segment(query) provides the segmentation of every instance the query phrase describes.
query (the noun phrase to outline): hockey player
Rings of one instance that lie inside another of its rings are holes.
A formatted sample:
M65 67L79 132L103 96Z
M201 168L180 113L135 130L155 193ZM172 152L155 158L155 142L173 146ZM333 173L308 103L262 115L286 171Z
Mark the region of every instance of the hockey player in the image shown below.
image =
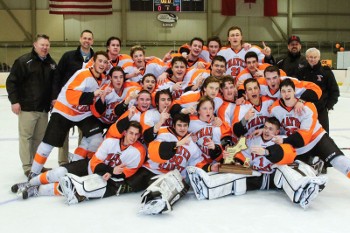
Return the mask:
M188 132L188 128L190 120L189 116L184 114L174 115L172 127L163 127L159 130L158 135L154 141L149 144L149 158L136 174L126 181L133 191L140 191L146 189L142 196L142 206L141 213L150 214L159 214L164 212L171 211L173 204L182 196L187 192L188 186L183 180L186 176L186 166L196 166L207 171L213 170L217 170L217 165L210 165L205 163L200 150L196 144L192 141L191 136Z
M105 139L100 146L90 161L87 159L75 161L46 172L40 174L27 182L14 185L11 189L14 192L18 192L22 194L23 199L36 196L44 196L65 195L67 199L68 204L74 204L83 200L91 198L103 198L125 192L123 182L117 182L112 179L124 179L133 175L142 164L146 155L146 150L137 140L141 134L142 128L139 122L131 121L128 125L121 139ZM99 183L102 187L95 188ZM86 176L90 174L96 174L92 176ZM60 186L58 183L60 180Z
M129 55L125 54L120 54L121 46L121 39L117 37L113 36L112 36L107 39L106 44L106 51L108 55L109 61L108 68L107 66L106 73L109 73L112 68L118 66L122 67L125 63L129 63L134 61L132 59ZM87 68L91 67L93 63L93 59L90 59L87 64L83 67Z
M191 120L188 131L194 135L196 139L196 143L200 148L202 152L202 155L210 165L213 161L219 162L222 158L221 138L230 133L230 126L225 122L219 127L213 125L214 117L214 102L211 98L207 96L203 96L199 101L197 107L197 115L191 115L190 118Z
M287 76L281 77L280 69L276 66L268 66L264 71L264 78L259 78L258 81L260 85L260 94L275 99L275 100L280 98L280 83L283 79L290 78L293 82L296 88L296 97L304 101L315 102L320 98L322 94L322 90L315 84L311 82L304 81L300 81L294 78L291 78Z
M170 107L172 103L172 96L168 88L164 90L161 90L156 92L155 98L156 108L150 109L142 113L140 118L140 122L143 128L143 135L144 139L147 144L154 140L158 132L162 126L168 126L168 127L172 126L172 119L169 113Z
M276 137L274 141L278 144L285 143L291 144L297 151L298 158L306 161L312 156L317 156L324 161L326 166L332 165L334 168L350 178L350 159L343 154L343 153L322 127L317 118L317 111L314 104L300 100L295 97L295 87L294 82L290 79L285 79L280 83L281 99L275 102L271 108L271 114L279 120L283 129L288 137L284 138ZM302 114L298 114L293 110L298 102L304 104Z
M185 83L183 82L187 71L187 61L184 57L180 56L176 57L174 57L171 62L171 68L172 72L164 82L163 84L159 85L157 90L160 90L169 89L172 94L173 99L177 99L178 98L183 94L186 87Z
M248 157L251 166L254 170L252 175L235 174L230 173L224 174L209 174L195 167L187 167L190 181L196 196L199 200L206 199L213 199L228 195L241 195L246 193L246 191L260 189L265 189L282 188L286 193L292 202L297 203L304 208L308 207L312 201L325 186L327 179L325 176L316 177L316 171L301 161L298 161L292 166L285 165L292 163L296 154L294 148L287 144L276 145L273 140L275 136L279 134L280 122L274 117L266 119L262 135L248 140L249 148L238 153L235 157L243 163ZM229 155L225 151L224 156Z
M233 137L238 138L242 136L248 136L252 134L256 129L260 128L264 125L265 121L270 115L269 111L269 107L273 104L274 100L273 100L268 97L264 96L260 96L260 88L259 84L257 80L253 78L250 78L244 81L244 86L246 94L247 99L244 104L238 105L236 106L232 122Z
M104 90L104 94L94 99L94 103L91 107L91 110L95 117L96 117L104 124L104 128L107 128L117 120L119 116L115 114L114 107L125 99L127 94L130 89L134 89L134 86L128 84L132 82L125 82L125 74L121 67L117 66L112 68L109 73L110 79L106 84L102 86L101 90Z
M226 58L227 63L227 67L226 74L233 76L235 78L246 66L244 59L245 54L250 51L254 52L258 55L260 64L264 61L265 56L262 50L255 46L252 47L247 50L243 49L243 40L242 31L240 27L234 26L230 28L229 27L227 35L231 47L223 48L219 51L217 55L220 55ZM270 55L270 54L266 54L266 55Z
M200 57L204 59L207 63L211 63L213 58L215 57L222 47L220 38L217 36L213 36L207 39L207 46L203 46L203 49L200 55Z
M160 59L155 57L152 59L148 61L145 60L145 53L144 49L140 46L133 46L130 50L130 56L132 57L133 61L134 62L125 63L122 67L126 74L126 78L129 83L129 81L136 82L140 82L144 74L151 73L155 75L157 77L164 72L167 68L166 64Z
M95 152L102 140L102 125L92 114L89 107L93 102L94 97L102 95L104 91L99 89L104 83L106 81L103 73L108 65L108 58L106 53L101 51L94 54L94 64L92 68L87 69L83 69L75 73L62 89L53 108L50 120L43 139L36 152L30 174L28 177L29 181L33 177L39 174L49 155L54 147L62 147L64 141L71 127L77 125L82 131L85 138L79 146L77 152L83 157L88 156L91 152Z
M225 121L230 127L232 124L233 114L236 107L235 100L237 92L237 91L234 84L235 82L231 75L225 75L225 76L221 78L220 88L220 92L222 96L223 100L223 102L221 106L220 106L218 110L217 115L222 121Z
M125 129L126 125L125 120L130 121L134 120L140 122L141 116L141 114L149 109L151 105L151 94L146 90L141 90L137 95L137 99L136 97L137 102L135 106L130 107L127 111L122 114L119 119L115 123L111 125L107 132L106 137L113 137L120 138L122 133Z

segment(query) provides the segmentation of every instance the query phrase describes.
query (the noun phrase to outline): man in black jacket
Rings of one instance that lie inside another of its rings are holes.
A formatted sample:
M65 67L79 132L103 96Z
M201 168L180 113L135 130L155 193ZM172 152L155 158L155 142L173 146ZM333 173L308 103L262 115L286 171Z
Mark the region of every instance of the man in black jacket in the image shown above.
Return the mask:
M6 82L6 86L11 106L12 112L18 115L19 145L19 152L23 170L26 176L29 174L34 156L38 146L43 138L46 128L48 120L48 113L52 105L52 102L56 99L60 89L59 84L59 78L57 74L57 67L56 63L51 57L49 53L50 45L49 37L46 35L37 35L33 47L32 52L26 54L16 59Z
M281 69L286 72L287 76L294 77L296 77L297 70L307 65L306 57L302 55L300 51L301 51L301 42L299 37L294 35L288 39L288 52L287 54L276 59L275 65L276 65Z
M94 41L93 37L93 33L89 30L85 30L81 32L79 41L80 43L76 50L68 51L64 53L59 62L57 68L60 76L61 82L61 87L63 87L76 71L82 69L84 64L86 63L93 57L94 53L93 49L91 47ZM63 147L59 148L58 159L58 163L61 165L68 163L68 137L64 143ZM79 136L82 134L80 132Z
M318 119L321 124L325 130L329 133L329 124L328 111L331 110L338 101L338 98L340 94L339 88L334 75L331 69L327 66L322 66L320 60L320 51L315 48L311 48L306 51L306 57L308 64L297 72L297 78L300 80L312 82L318 85L322 90L322 95L318 102L315 103L318 113Z

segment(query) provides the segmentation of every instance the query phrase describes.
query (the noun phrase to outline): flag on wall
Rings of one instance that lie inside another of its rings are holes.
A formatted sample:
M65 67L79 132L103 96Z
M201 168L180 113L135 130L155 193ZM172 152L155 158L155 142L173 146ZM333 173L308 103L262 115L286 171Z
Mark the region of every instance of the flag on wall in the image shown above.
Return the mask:
M263 16L277 16L278 14L278 9L277 0L225 0L221 0L221 14L227 16L236 16L234 15L241 16Z
M236 0L222 0L221 3L221 14L227 16L235 16L236 14Z
M65 14L86 15L103 15L112 14L112 0L52 0L54 1L49 1L49 13L52 14Z
M264 16L276 16L278 15L278 11L277 0L264 0Z

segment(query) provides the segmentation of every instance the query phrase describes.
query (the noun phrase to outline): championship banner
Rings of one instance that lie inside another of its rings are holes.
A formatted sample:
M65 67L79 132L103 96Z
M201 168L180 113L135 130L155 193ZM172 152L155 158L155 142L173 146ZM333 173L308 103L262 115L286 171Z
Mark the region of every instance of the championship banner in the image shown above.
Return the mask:
M49 1L49 13L52 14L63 14L84 15L105 15L112 14L112 0L55 0L53 1Z

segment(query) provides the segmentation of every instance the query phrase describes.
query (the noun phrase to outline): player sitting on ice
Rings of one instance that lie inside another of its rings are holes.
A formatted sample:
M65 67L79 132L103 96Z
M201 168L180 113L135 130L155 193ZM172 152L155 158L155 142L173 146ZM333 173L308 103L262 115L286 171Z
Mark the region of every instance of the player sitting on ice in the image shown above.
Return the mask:
M247 190L282 188L286 193L293 203L299 203L301 207L306 208L324 187L328 178L324 176L316 176L316 171L308 165L300 161L296 161L292 166L285 165L292 163L296 155L295 150L288 144L275 144L273 141L274 136L279 134L280 123L276 118L272 117L266 120L264 126L262 135L247 140L248 148L236 154L235 158L239 160L244 161L248 158L253 169L252 175L225 173L221 174L215 173L207 173L195 167L187 167L187 170L191 184L195 192L197 199L213 199L228 195L240 195L245 194ZM224 156L228 156L227 151Z
M145 149L140 142L137 141L142 130L140 123L135 121L131 121L126 128L121 139L113 138L108 138L104 140L89 162L87 159L75 161L65 165L40 174L32 179L28 182L14 185L11 190L22 195L23 199L34 196L42 196L65 195L68 204L74 204L87 199L98 199L120 194L128 191L127 187L121 180L132 176L142 164L146 155Z
M127 183L134 192L145 190L142 196L142 207L139 213L148 214L158 214L171 211L174 203L187 193L188 186L183 180L186 176L186 166L195 166L206 171L212 170L217 171L218 165L211 165L207 164L201 155L201 151L197 145L193 142L191 136L188 132L190 117L184 114L176 114L173 119L173 127L161 127L158 132L155 140L150 143L148 149L149 154L148 159L135 175L126 180Z

